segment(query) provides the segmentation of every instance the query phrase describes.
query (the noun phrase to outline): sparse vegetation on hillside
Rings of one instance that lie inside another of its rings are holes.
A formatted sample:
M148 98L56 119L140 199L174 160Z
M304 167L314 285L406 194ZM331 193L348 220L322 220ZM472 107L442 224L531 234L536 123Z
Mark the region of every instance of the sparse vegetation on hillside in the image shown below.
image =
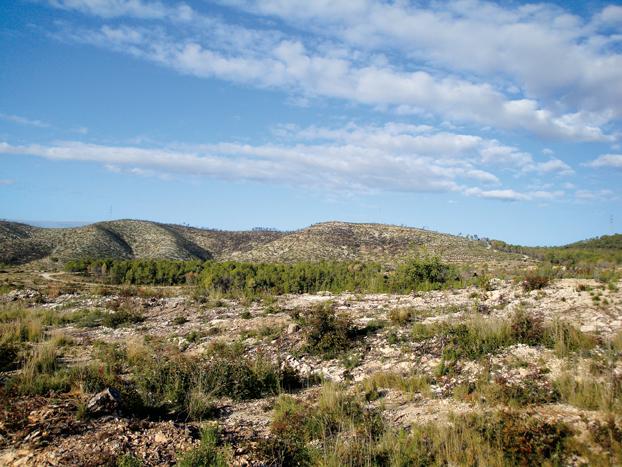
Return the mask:
M521 261L519 256L499 252L489 248L485 243L460 237L414 228L377 224L355 224L336 222L327 222L292 232L280 232L269 230L255 230L243 232L230 232L143 221L122 220L96 223L82 227L66 229L39 228L5 221L0 222L0 262L18 264L44 259L60 263L70 260L89 258L148 259L243 261L268 263L318 261L356 261L390 263L394 264L414 255L434 255L453 263L492 261Z
M528 247L508 244L504 242L495 240L491 241L492 247L500 251L524 255L553 265L564 266L569 273L581 275L587 277L595 276L599 271L610 267L622 265L622 233L579 242L559 247Z

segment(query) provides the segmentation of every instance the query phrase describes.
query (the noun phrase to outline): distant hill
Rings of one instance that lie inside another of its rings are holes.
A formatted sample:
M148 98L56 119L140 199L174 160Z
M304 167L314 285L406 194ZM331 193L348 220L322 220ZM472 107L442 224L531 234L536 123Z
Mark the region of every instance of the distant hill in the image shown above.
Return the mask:
M622 234L614 234L581 241L561 246L545 247L528 247L508 244L502 241L492 240L491 244L495 250L524 255L533 259L546 261L553 264L562 265L568 268L578 270L583 269L584 273L595 266L622 265Z
M201 259L278 262L329 260L368 260L390 263L414 254L437 255L449 262L475 262L495 260L516 260L517 255L497 251L485 242L414 228L377 224L356 224L340 222L329 222L318 224L293 232L282 232L258 229L250 231L223 231L136 220L117 220L69 228L44 228L6 221L0 222L0 263L19 264L37 260L52 259L60 261L82 258L160 258L186 260Z
M622 234L614 234L612 235L606 235L573 243L565 246L567 248L595 249L599 249L622 250Z

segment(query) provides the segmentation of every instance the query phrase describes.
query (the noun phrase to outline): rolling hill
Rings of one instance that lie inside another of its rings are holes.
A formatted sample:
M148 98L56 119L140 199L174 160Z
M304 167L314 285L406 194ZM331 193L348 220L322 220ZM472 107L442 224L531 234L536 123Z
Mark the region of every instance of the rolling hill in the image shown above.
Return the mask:
M426 254L437 255L449 262L473 262L518 259L517 255L495 251L487 243L421 229L379 224L358 224L339 222L320 223L294 232L284 232L257 230L249 231L223 231L136 220L118 220L71 228L43 228L6 221L0 222L0 263L21 264L36 260L51 260L63 261L80 258L160 258L186 260L201 259L278 262L329 260L368 260L389 263L414 254Z

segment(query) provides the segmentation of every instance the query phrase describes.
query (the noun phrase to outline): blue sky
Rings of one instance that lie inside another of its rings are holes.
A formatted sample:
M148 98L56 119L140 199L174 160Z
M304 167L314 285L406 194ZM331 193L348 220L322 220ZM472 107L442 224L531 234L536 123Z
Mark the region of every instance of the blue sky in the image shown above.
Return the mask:
M89 222L114 218L137 218L227 229L245 229L260 225L290 230L327 220L403 224L453 233L476 234L523 244L559 244L622 230L622 122L622 6L607 2L497 3L478 1L381 2L368 0L304 1L297 0L166 2L142 0L74 0L0 1L0 218L23 220Z

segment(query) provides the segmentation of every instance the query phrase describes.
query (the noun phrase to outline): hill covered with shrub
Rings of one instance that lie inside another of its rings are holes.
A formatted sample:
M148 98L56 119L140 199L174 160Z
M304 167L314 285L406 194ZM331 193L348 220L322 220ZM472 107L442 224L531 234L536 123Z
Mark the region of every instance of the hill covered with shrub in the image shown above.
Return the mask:
M386 264L399 262L414 256L436 256L451 263L520 260L520 256L496 251L486 242L417 228L378 224L359 224L339 222L320 223L297 231L287 232L260 229L248 231L225 231L134 220L118 220L71 228L41 228L7 221L0 222L0 263L21 264L36 260L64 262L79 259L150 259L240 261L244 262L285 263L312 261L368 261Z

